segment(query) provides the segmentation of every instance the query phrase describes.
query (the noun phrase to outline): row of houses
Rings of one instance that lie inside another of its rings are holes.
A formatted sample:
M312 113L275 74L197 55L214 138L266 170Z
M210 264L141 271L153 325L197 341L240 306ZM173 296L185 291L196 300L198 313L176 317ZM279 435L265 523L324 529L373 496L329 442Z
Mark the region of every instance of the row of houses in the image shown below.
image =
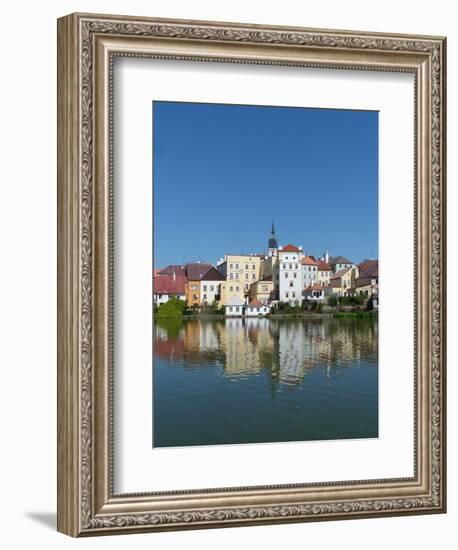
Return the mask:
M207 263L189 263L182 265L171 265L159 270L155 270L153 286L154 302L158 305L167 301L172 295L186 301L188 307L200 307L215 304L220 307L225 306L227 315L265 315L273 304L283 302L299 306L304 300L323 301L332 296L340 296L362 295L369 298L378 294L378 260L365 260L357 265L344 256L332 256L326 251L319 258L304 252L303 247L290 244L278 246L273 223L267 254L227 254L214 265Z

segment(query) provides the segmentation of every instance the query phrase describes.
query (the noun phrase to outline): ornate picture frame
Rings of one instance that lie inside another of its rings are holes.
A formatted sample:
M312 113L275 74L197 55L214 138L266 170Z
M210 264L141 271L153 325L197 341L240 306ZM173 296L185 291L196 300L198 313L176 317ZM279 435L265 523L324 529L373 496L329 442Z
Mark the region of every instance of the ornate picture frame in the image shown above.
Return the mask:
M74 14L58 19L58 521L58 531L73 536L79 536L327 520L446 512L445 362L445 76L446 42L444 37L399 35L331 30L89 14ZM415 475L410 478L275 485L128 494L113 493L113 286L114 268L112 239L116 220L113 213L112 63L116 57L139 57L155 59L309 67L413 73L415 80L415 403Z

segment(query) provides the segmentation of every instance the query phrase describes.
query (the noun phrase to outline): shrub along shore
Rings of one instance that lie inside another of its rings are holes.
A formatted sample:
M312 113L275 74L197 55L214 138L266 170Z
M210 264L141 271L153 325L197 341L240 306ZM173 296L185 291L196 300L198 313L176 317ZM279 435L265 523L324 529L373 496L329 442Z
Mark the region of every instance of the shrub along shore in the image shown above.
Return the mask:
M336 300L330 300L325 304L305 301L300 305L295 306L281 302L273 306L270 313L264 317L273 318L311 318L332 317L342 319L369 319L377 316L377 310L371 309L371 303L359 297L345 297L337 299L337 297L330 297ZM225 307L218 307L215 303L209 306L188 308L184 301L176 297L172 297L166 302L158 306L154 306L154 319L222 319L225 315Z

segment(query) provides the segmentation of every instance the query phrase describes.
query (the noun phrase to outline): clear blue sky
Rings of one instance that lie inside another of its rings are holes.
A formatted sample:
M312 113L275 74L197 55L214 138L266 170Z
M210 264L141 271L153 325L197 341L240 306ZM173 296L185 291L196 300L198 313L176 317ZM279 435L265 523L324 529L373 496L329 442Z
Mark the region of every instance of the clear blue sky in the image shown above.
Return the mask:
M166 102L153 102L154 177L154 267L199 260L214 263L226 253L265 252L273 218L280 246L290 243L303 246L309 254L319 255L327 248L331 255L344 255L357 263L366 257L378 257L378 112L363 111Z

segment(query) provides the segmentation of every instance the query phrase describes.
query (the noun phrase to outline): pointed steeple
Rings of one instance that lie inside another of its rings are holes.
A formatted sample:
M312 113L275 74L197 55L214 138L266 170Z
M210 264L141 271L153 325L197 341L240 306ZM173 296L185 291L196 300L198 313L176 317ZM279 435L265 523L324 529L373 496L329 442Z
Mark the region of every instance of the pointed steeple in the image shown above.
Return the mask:
M272 223L271 236L268 242L268 246L269 252L271 255L273 252L278 250L278 243L276 238L274 225L274 221L272 219Z

